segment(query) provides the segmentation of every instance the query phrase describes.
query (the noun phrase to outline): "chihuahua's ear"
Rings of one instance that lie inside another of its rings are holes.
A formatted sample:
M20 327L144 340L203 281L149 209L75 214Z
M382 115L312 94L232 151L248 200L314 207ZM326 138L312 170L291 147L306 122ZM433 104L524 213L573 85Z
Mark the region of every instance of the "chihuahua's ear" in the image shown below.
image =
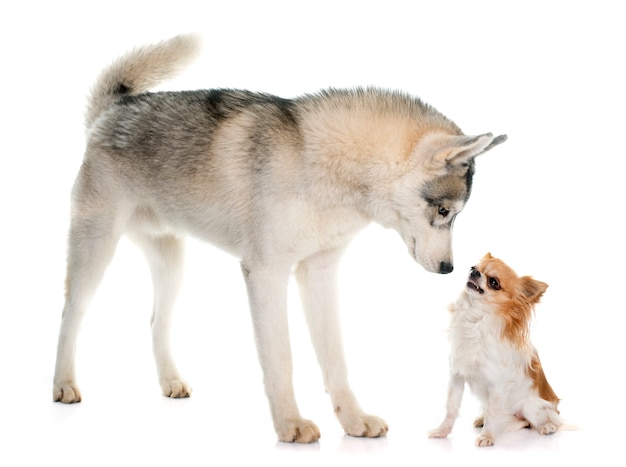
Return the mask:
M524 276L520 278L520 291L528 300L532 304L538 303L540 299L549 286L546 283L536 280L529 276Z
M467 164L475 157L489 150L507 139L507 135L502 135L495 137L490 133L476 136L454 135L435 134L426 136L418 148L418 152L422 154L427 164L434 169L441 169L447 166L459 166Z
M494 259L494 258L490 252L486 253L482 259L483 260L489 260Z

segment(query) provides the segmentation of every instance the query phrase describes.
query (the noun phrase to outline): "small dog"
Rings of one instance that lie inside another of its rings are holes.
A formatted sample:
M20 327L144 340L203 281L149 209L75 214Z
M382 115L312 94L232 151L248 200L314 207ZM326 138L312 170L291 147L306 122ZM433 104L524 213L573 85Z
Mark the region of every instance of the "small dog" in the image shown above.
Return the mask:
M430 433L430 438L445 438L451 431L458 413L466 381L482 404L482 413L474 422L474 427L482 427L482 431L476 442L477 446L492 446L497 435L503 432L529 427L543 435L554 434L563 423L557 408L559 400L545 377L537 352L529 338L529 325L534 307L549 285L527 276L520 277L501 260L487 253L477 266L471 268L466 287L456 302L448 306L452 313L449 337L451 345L449 386L446 417L438 428Z
M349 385L342 348L335 281L340 257L355 234L373 221L399 232L414 260L432 273L445 274L452 272L452 223L470 197L476 157L506 140L506 135L464 135L457 125L430 106L403 93L377 89L329 90L292 99L242 90L222 89L170 92L148 92L162 81L172 77L200 51L196 37L181 35L159 43L140 47L119 58L103 71L91 90L86 116L87 140L83 163L73 186L67 262L66 297L59 337L53 389L53 400L71 404L82 400L75 373L75 353L81 321L123 234L132 239L145 253L154 281L153 348L161 390L167 397L188 397L192 391L178 370L170 350L170 322L183 267L184 238L190 235L218 246L239 258L247 287L255 335L274 426L280 441L307 443L319 439L319 427L300 415L293 388L287 313L287 286L292 273L296 276L312 338L332 406L345 431L352 436L378 437L387 433L387 422L363 411Z

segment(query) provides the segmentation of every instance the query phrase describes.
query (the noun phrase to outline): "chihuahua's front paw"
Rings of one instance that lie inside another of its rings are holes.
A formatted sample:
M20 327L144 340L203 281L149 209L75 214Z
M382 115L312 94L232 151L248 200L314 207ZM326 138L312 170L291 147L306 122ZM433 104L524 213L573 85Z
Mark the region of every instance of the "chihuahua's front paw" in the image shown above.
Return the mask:
M482 435L477 438L475 445L478 447L484 447L493 446L494 444L494 440L492 436L488 435Z

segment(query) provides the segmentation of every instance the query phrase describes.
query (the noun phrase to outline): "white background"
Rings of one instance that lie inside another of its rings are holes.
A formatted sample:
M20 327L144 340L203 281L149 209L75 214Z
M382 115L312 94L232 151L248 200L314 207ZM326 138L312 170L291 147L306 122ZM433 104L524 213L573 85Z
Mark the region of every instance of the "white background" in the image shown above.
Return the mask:
M444 1L369 2L119 1L12 3L1 8L0 192L2 257L0 271L0 465L257 465L421 464L458 465L468 462L503 465L611 459L618 465L624 410L620 383L624 369L624 271L623 183L625 82L623 13L617 1L448 2ZM411 260L398 234L373 225L357 237L343 260L341 274L342 319L351 382L365 409L385 418L391 427L387 438L366 441L345 436L334 418L303 323L295 287L290 298L296 393L303 415L316 421L322 432L321 442L306 447L277 443L265 399L238 261L210 246L189 241L185 281L175 320L174 350L184 375L195 389L189 400L170 400L161 396L151 355L148 326L152 292L147 269L134 247L124 240L86 318L79 343L77 366L84 402L71 406L51 403L51 393L57 332L63 303L64 262L70 187L81 160L84 143L83 112L87 91L100 69L128 48L188 31L200 31L205 43L203 55L181 78L162 88L236 87L292 97L326 87L376 86L401 89L423 98L455 121L467 134L508 133L508 142L478 159L472 198L455 224L455 272L444 277L427 273ZM551 384L562 399L561 413L576 429L545 438L525 430L507 437L491 449L474 448L476 401L466 396L461 416L449 440L428 440L426 434L443 417L447 375L446 306L461 291L468 268L489 250L520 272L550 283L533 325L533 336Z

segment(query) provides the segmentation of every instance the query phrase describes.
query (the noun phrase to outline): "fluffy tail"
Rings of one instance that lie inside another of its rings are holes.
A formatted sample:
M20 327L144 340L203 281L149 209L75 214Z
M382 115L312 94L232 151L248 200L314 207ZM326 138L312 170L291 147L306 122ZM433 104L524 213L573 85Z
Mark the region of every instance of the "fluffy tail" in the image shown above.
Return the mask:
M117 59L102 72L92 87L88 102L85 120L88 129L103 111L122 96L138 94L146 91L164 81L172 78L196 57L200 49L200 38L195 35L180 35L161 42L136 48Z

